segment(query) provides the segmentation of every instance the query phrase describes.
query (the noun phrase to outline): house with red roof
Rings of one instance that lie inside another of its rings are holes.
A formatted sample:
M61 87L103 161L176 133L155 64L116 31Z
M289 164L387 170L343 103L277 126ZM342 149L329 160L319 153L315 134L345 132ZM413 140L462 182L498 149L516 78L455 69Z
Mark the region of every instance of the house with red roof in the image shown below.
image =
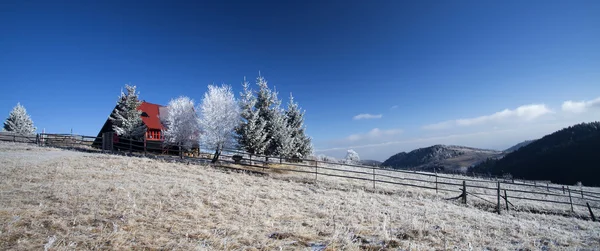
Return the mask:
M164 139L163 132L166 128L161 121L161 115L163 119L168 112L167 107L143 101L138 108L142 113L141 115L143 123L147 126L147 130L144 137L146 143L152 145L153 148L162 147L162 142ZM92 146L101 147L102 143L102 135L107 132L113 132L111 119L107 118L106 122L105 122ZM113 143L119 143L119 137L115 134L113 137ZM112 114L117 107L116 105L113 111L109 114Z

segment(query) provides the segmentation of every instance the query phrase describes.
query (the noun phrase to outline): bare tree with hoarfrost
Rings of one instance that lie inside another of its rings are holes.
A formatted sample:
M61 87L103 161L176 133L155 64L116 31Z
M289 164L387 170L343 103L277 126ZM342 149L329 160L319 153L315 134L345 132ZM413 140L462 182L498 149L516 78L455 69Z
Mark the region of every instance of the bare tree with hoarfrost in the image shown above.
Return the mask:
M173 144L180 147L180 154L184 150L189 150L195 144L197 144L200 136L200 130L198 118L194 107L195 105L193 100L187 97L183 96L178 98L177 98L170 101L167 107L167 113L164 119L161 121L167 129L163 131L164 139L164 144Z
M18 103L9 114L8 118L5 120L3 128L4 131L23 135L27 135L34 134L36 130L30 117L27 113L25 107Z
M348 149L347 152L345 159L346 163L351 164L357 164L361 161L360 160L358 153L352 149Z
M109 118L113 124L112 128L117 135L129 139L139 139L143 137L147 129L141 118L142 111L138 109L142 102L138 99L139 93L136 93L136 86L125 85L127 93L122 92L117 102L117 106Z
M334 163L339 161L335 158L330 156L323 155L325 154L321 154L317 156L317 160L325 162L332 162Z
M230 86L224 85L220 87L209 85L208 90L205 94L198 110L200 114L200 126L202 129L201 141L208 147L216 151L211 162L215 163L218 159L223 149L234 146L234 130L239 124L240 115L239 114L239 106L236 101Z

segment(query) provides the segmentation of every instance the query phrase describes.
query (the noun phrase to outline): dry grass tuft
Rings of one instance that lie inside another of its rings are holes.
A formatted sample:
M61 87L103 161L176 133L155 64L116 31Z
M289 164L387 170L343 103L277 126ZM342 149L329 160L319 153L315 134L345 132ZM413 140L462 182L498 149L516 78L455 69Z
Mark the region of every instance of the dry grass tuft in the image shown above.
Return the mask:
M263 176L235 172L203 166L161 162L157 160L76 152L7 143L0 144L0 250L28 250L145 249L250 250L361 250L429 250L470 249L510 250L521 249L597 249L600 244L600 231L597 223L559 216L524 213L501 215L483 211L470 205L464 206L443 200L433 194L417 189L380 190L374 193L356 184L309 178L289 174Z

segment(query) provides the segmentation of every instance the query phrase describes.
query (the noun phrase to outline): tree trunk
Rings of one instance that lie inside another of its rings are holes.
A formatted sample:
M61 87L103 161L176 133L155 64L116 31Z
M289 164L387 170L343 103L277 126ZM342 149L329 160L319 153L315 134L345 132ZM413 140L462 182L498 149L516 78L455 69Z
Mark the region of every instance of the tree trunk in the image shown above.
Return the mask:
M183 152L181 142L178 144L179 152L180 159L183 159Z
M221 153L220 148L218 145L216 149L212 160L211 163L213 163L213 164L217 162L219 157Z

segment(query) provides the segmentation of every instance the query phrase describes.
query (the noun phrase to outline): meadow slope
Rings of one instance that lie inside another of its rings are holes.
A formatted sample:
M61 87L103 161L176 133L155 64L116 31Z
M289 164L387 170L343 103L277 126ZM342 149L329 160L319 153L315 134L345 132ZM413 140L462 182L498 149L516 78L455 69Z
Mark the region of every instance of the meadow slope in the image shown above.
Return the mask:
M464 206L416 189L399 190L393 193L372 193L363 187L333 182L313 182L308 179L294 179L284 175L261 176L220 170L206 166L164 162L150 159L75 152L29 145L0 142L0 250L38 250L46 248L53 250L112 249L117 250L140 249L219 250L321 250L397 249L408 250L434 250L467 249L512 250L518 249L571 250L581 249L596 250L600 247L600 223L565 217L517 212L500 215L484 211L469 205Z

